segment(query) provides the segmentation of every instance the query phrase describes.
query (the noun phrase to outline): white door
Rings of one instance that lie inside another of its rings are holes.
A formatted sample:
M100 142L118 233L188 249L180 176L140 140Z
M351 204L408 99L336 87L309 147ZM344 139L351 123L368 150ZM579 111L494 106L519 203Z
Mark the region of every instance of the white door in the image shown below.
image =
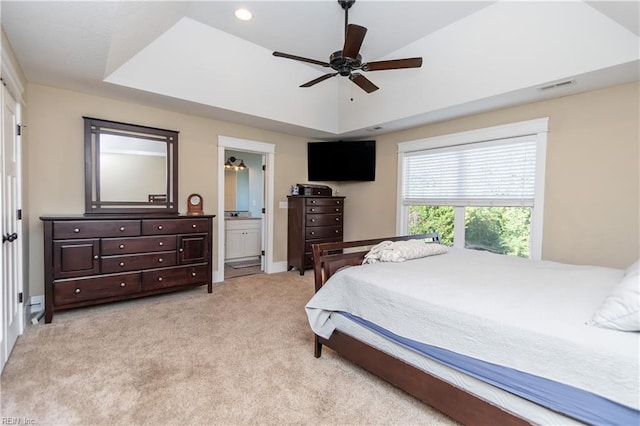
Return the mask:
M2 134L0 156L0 203L2 244L0 246L2 288L0 310L2 325L0 332L0 370L4 367L18 336L23 331L22 304L19 300L19 296L22 290L21 261L21 251L22 241L20 233L18 217L18 205L19 189L18 185L19 159L20 152L19 147L18 124L19 114L17 102L3 84L2 89Z

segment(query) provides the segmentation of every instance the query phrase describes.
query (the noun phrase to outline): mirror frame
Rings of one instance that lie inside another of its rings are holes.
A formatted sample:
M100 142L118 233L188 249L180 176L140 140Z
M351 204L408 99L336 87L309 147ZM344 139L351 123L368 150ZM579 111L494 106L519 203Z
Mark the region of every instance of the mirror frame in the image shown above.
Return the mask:
M178 132L176 131L99 119L84 116L85 167L85 214L145 213L154 214L162 213L169 214L178 214ZM167 151L166 198L152 199L145 201L119 201L115 200L105 201L100 200L99 146L101 134L129 136L158 141L167 145Z

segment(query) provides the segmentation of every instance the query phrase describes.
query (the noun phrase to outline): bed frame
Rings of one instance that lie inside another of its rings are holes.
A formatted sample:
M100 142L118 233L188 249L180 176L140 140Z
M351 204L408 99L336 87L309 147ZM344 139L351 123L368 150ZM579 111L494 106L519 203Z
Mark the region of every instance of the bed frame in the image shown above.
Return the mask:
M530 423L525 420L455 386L368 345L336 330L328 340L315 335L314 354L316 358L320 358L323 345L335 350L339 355L392 384L463 424L472 425L498 424L502 426L509 425L524 425ZM356 241L312 244L316 292L339 269L345 266L360 265L371 246L385 240L396 241L415 239L424 239L434 242L439 242L439 235L434 233Z

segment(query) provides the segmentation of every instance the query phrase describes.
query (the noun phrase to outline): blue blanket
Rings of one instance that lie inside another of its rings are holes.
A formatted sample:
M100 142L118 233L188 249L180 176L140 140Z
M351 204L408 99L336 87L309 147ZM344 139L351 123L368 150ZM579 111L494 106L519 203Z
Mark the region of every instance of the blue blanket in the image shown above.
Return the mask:
M493 364L437 347L402 337L395 334L366 320L345 312L339 312L344 316L372 331L406 348L494 386L550 409L583 422L596 425L612 425L629 426L640 425L640 411L625 406L589 392L580 389L503 366Z

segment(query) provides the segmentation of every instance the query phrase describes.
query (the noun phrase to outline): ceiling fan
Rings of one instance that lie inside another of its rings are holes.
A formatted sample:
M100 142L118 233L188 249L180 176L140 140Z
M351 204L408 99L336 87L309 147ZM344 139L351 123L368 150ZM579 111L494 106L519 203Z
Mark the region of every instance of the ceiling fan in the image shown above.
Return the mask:
M337 75L348 77L353 82L368 93L378 90L379 88L357 70L364 72L408 68L419 68L422 64L422 57L388 60L363 63L359 52L368 28L348 23L348 10L354 4L356 0L338 0L339 5L345 10L345 40L342 50L335 51L330 56L329 62L325 62L280 52L273 52L274 56L305 62L332 69L336 72L329 73L303 84L298 87L310 87L314 85Z

